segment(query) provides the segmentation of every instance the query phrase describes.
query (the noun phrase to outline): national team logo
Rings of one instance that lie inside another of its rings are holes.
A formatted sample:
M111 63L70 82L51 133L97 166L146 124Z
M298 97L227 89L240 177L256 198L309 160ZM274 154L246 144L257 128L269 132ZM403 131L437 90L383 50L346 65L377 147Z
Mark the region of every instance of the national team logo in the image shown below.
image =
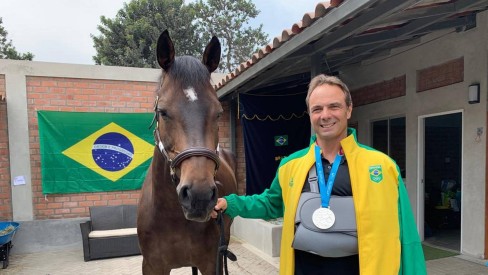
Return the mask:
M124 176L132 170L151 158L154 146L123 128L112 122L62 152L65 155L83 165L87 168L114 182Z
M378 183L382 181L383 180L382 169L381 165L373 165L375 166L370 166L369 169L370 178L373 182Z

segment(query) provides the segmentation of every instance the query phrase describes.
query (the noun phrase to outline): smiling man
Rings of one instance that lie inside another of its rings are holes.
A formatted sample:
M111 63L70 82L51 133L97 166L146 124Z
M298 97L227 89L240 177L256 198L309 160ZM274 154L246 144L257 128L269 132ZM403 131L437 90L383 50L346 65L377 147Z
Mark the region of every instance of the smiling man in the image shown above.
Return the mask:
M422 249L406 190L397 166L394 161L384 154L357 142L355 130L346 128L352 112L352 102L350 93L346 85L337 77L318 75L311 80L306 99L311 125L315 133L312 137L309 147L296 152L281 161L275 177L270 187L261 194L250 196L231 195L218 199L215 210L225 210L226 214L232 217L257 218L268 219L284 217L280 259L280 274L286 275L297 274L359 274L363 275L392 274L426 274L426 268ZM218 214L214 211L213 216Z

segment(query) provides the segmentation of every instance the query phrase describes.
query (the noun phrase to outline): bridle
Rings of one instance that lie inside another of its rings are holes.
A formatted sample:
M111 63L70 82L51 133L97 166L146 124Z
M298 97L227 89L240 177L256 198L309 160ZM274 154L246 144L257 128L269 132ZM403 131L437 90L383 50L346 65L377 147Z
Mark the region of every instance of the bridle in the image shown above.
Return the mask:
M177 183L178 179L176 175L176 169L180 166L182 162L188 158L196 156L203 156L208 158L214 161L215 165L214 174L214 178L220 165L220 159L218 155L219 149L219 145L217 145L217 149L213 150L203 147L191 147L184 150L180 152L175 152L176 156L172 160L165 148L163 143L160 137L159 130L159 125L158 121L159 115L157 108L157 104L159 100L159 96L157 96L155 101L154 108L154 116L152 121L149 127L150 129L156 122L156 126L153 133L155 139L155 143L158 147L160 152L161 152L168 162L170 167L170 173L173 183Z

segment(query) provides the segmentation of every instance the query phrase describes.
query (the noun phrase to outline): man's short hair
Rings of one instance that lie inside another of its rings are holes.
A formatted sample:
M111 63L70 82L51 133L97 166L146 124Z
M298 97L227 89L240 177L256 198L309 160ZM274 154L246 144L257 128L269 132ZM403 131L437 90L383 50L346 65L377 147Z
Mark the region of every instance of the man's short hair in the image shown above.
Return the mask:
M310 82L306 99L307 111L309 108L309 99L314 89L320 86L325 84L338 86L344 92L346 105L349 107L352 105L352 101L351 97L350 92L346 84L339 79L338 77L325 75L326 74L321 74L312 78L311 82Z

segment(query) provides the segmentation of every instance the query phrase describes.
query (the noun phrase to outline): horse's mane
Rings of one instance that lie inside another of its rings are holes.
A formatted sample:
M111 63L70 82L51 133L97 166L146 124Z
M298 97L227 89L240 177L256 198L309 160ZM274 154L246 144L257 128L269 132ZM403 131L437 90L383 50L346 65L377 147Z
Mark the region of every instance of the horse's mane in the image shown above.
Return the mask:
M202 62L196 58L191 56L180 56L175 58L174 64L171 67L167 72L167 76L168 76L180 82L183 87L199 87L204 84L209 82L210 78L210 74L208 70Z

